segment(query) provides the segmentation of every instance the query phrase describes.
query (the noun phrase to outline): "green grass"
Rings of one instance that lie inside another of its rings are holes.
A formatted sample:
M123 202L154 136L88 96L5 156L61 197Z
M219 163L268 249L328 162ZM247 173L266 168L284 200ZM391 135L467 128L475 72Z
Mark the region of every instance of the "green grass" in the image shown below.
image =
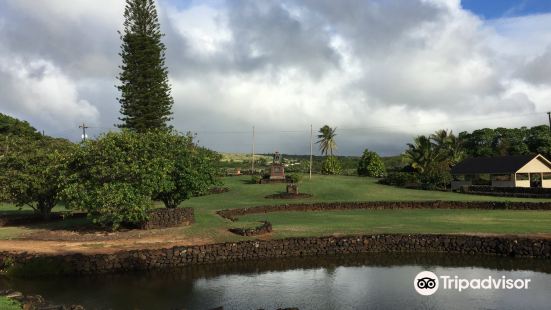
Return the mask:
M191 238L205 238L215 242L245 240L250 238L237 236L226 231L232 227L251 227L258 226L258 221L268 219L273 225L273 237L278 238L296 236L310 236L338 234L385 233L476 233L521 234L551 233L551 212L540 211L490 210L361 210L314 212L289 212L247 215L234 222L219 217L215 212L222 209L240 208L273 204L289 204L303 202L358 201L407 201L436 200L459 201L551 201L551 200L482 196L445 192L406 189L377 184L375 179L355 177L314 175L311 181L306 175L300 186L300 192L312 194L312 198L297 200L287 200L265 199L265 196L286 190L284 184L249 184L250 177L226 177L223 183L231 189L226 193L197 197L184 202L181 206L195 208L196 223L191 226L179 228L178 233ZM4 239L18 237L33 230L29 228L8 227L0 229L0 238ZM78 223L66 221L39 226L41 228L65 228Z
M273 233L276 238L296 236L329 235L337 232L350 234L373 233L485 233L508 234L524 234L551 233L551 212L541 211L478 210L452 210L423 209L419 210L361 210L314 212L307 214L296 212L287 212L249 215L241 217L239 221L252 222L266 220L270 221L275 228Z
M22 305L18 302L3 296L0 296L0 309L5 310L18 310L22 309Z

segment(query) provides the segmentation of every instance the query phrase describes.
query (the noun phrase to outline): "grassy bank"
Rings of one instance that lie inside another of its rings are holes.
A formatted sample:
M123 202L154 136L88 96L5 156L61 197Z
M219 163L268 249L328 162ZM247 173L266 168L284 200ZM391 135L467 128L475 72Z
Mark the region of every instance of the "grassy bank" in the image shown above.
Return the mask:
M250 227L257 226L260 220L269 220L273 225L274 231L271 237L311 236L337 234L386 233L467 233L528 234L551 233L551 212L541 211L489 210L359 210L320 212L288 212L250 215L241 217L238 222L231 222L218 216L215 212L222 209L240 208L272 204L287 204L302 202L361 201L409 201L436 200L459 201L546 201L535 199L507 198L459 194L447 192L414 190L377 184L375 179L355 177L314 175L311 181L306 177L300 187L301 192L312 194L312 198L297 200L288 200L266 199L265 196L286 190L284 184L249 184L250 177L228 177L224 179L225 185L230 188L230 192L194 198L183 203L182 206L195 208L196 222L193 226L170 229L171 238L207 240L211 242L234 241L248 239L229 233L227 229L233 227ZM80 223L68 221L27 227L8 227L0 228L0 239L11 239L50 229L71 229L71 225L82 225L82 218Z

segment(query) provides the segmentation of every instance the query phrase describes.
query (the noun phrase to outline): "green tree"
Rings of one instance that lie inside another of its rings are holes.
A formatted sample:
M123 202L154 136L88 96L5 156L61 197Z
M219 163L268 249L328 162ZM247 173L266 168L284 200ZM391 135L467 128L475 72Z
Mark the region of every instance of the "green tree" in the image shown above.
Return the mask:
M34 128L28 122L17 119L4 114L0 113L0 136L4 136L4 141L0 141L0 143L5 143L5 136L23 136L37 139L43 136Z
M121 107L120 111L122 115L119 127L126 128L141 132L151 129L163 129L168 127L167 122L171 120L171 110L173 103L168 77L168 71L165 65L165 46L161 40L162 35L155 6L154 0L127 0L124 15L124 33L121 37L122 41L121 50L122 64L119 76L120 83L117 87L121 93L119 100Z
M551 135L549 131L549 127L545 125L537 126L529 128L527 139L526 143L531 153L537 153L542 154L547 157L551 155Z
M495 156L494 146L496 138L496 134L494 130L489 128L475 130L471 133L464 132L460 133L459 137L464 141L464 146L467 151L468 156L473 157L488 157Z
M120 132L112 132L102 135L96 140L87 140L79 149L75 151L68 165L69 171L65 181L63 195L70 208L86 210L94 222L117 229L123 223L139 224L147 219L148 211L152 206L152 198L158 193L169 189L172 185L171 181L167 178L167 174L174 170L174 162L168 157L164 155L169 149L166 137L170 133L164 132L151 131L140 133L124 130Z
M325 160L323 162L321 170L322 174L335 175L342 173L342 169L341 165L336 156L326 156Z
M415 138L413 143L407 143L408 148L403 155L406 161L415 169L421 173L427 170L428 167L434 163L440 161L441 155L438 151L436 146L432 143L430 138L426 136L422 135Z
M464 159L465 153L463 146L463 140L460 138L454 135L452 131L442 130L438 130L430 136L430 139L434 145L433 150L438 154L434 156L434 161L445 161L449 166L453 166Z
M76 146L67 140L44 137L37 139L27 137L15 136L10 139L9 150L0 157L0 185L2 198L21 207L26 206L30 207L38 213L45 219L49 219L52 208L59 204L62 187L62 180L67 169L68 158Z
M365 149L358 163L357 171L358 175L362 176L379 177L383 177L385 173L385 166L382 160L378 154Z
M328 155L333 156L334 149L335 151L336 149L336 143L335 139L336 135L336 128L332 128L327 125L326 125L321 128L320 127L319 133L321 133L317 136L319 140L316 143L320 145L320 150L322 154L323 155L327 156Z
M167 208L175 208L185 200L195 196L203 195L214 185L219 185L218 170L215 165L221 158L220 154L202 147L199 147L193 143L191 136L169 135L167 141L167 147L171 149L164 154L174 163L167 175L169 186L166 186L156 194L156 198L164 203Z

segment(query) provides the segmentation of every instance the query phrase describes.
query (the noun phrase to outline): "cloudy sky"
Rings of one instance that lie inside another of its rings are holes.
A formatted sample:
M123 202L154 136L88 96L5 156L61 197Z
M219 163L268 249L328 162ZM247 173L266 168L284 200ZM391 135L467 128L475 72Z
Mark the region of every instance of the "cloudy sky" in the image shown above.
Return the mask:
M173 124L178 130L197 132L200 143L219 151L248 152L251 148L251 128L256 126L256 152L278 151L303 155L309 152L310 123L316 129L325 124L337 127L338 153L356 155L367 147L386 155L399 154L413 136L444 128L460 131L484 127L531 126L547 123L546 111L551 110L551 0L468 0L371 0L353 1L315 0L293 1L191 1L159 0L157 4L167 50L167 60L175 103ZM124 2L111 0L1 0L0 5L0 112L27 120L48 134L79 140L78 123L90 124L89 134L93 136L112 129L120 116L115 85L119 63L120 40L117 31L122 29Z

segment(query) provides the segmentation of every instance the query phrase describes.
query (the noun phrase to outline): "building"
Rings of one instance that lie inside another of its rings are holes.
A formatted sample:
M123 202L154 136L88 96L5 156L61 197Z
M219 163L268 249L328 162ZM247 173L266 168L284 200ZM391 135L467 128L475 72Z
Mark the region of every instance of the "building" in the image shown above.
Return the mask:
M537 155L526 155L495 157L490 158L486 157L468 158L455 166L450 170L453 176L453 180L451 186L454 191L462 186L475 185L490 185L494 187L538 187L551 188L551 162L541 155Z

